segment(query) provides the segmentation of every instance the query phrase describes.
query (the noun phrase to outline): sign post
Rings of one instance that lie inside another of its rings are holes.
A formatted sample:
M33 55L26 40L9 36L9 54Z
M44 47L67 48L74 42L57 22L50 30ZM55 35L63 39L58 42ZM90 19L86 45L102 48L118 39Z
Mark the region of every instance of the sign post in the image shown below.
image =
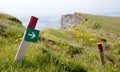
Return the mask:
M104 57L104 53L103 48L101 42L100 44L99 42L98 47L100 54L100 56L102 64L103 66L105 64Z
M28 40L29 41L32 42L37 42L38 40L39 35L39 31L38 30L34 30L37 22L38 20L39 19L33 16L32 15L26 31L25 30L24 35L19 48L15 58L15 61L18 61L23 59L27 48L29 44Z

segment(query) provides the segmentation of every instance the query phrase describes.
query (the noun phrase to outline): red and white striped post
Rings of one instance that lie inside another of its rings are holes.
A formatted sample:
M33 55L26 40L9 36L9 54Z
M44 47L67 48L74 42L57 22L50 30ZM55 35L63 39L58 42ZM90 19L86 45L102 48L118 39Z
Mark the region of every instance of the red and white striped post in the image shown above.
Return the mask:
M100 44L99 42L98 47L100 54L100 56L102 64L103 66L105 64L104 55L104 53L103 48L101 42Z
M15 61L18 61L23 59L27 48L29 44L29 42L25 41L25 36L26 32L25 30L24 35L19 48L15 58ZM37 21L38 21L38 18L33 16L32 15L29 23L27 27L28 28L35 29Z

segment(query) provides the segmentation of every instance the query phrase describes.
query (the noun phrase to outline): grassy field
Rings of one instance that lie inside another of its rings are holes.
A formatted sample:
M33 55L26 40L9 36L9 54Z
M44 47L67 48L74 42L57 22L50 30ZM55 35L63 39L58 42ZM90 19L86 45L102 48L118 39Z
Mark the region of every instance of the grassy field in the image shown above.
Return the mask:
M9 15L4 14L0 14L0 24L4 27L0 27L0 72L120 72L120 40L116 39L120 34L120 18L118 17L94 16L96 15L80 14L80 15L84 16L88 20L77 26L72 28L61 30L48 29L48 30L41 31L39 41L38 43L30 43L30 44L27 49L25 57L23 61L15 62L14 61L15 56L18 49L23 36L24 30L25 32L25 27L22 26L20 21L13 17ZM97 45L99 43L103 43L105 56L105 65L103 66L100 60L100 58ZM110 47L106 47L108 42L111 46L111 49ZM107 42L103 42L106 41L107 39Z

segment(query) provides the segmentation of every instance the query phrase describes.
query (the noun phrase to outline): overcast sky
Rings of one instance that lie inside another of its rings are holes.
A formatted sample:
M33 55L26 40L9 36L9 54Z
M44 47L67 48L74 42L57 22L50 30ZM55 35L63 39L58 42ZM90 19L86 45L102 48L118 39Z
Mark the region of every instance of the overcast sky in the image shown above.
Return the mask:
M52 15L59 15L68 13L79 12L91 13L98 12L120 12L120 0L0 0L0 12L4 12L10 14L18 16L17 15L23 16L30 15L40 15L45 16L49 15L47 16Z

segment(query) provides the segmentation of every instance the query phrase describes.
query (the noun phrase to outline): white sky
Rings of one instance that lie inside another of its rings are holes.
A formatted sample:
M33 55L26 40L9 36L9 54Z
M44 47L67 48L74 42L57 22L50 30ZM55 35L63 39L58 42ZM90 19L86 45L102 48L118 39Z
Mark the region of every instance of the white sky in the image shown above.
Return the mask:
M28 15L40 15L44 16L45 14L45 16L50 15L59 15L67 13L80 12L87 12L85 13L94 12L102 12L106 11L104 12L108 11L110 12L111 11L119 11L120 13L120 0L0 0L0 12L3 12L8 13L14 15L19 15L23 16Z

